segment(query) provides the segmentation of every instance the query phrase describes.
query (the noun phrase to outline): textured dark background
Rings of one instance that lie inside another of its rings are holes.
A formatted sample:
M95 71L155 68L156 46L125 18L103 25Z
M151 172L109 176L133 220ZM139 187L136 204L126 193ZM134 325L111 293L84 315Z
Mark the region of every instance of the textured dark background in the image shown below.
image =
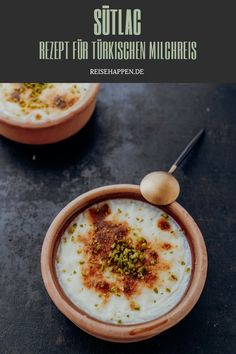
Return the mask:
M236 85L190 84L104 84L101 89L95 114L87 126L74 137L62 143L50 146L33 147L16 144L1 137L0 142L0 282L0 342L0 354L49 354L57 353L106 354L144 353L232 354L235 350L236 344L235 299L236 253L235 219L236 131L235 117L236 111ZM40 273L40 252L44 236L52 220L64 205L81 193L98 186L117 183L138 183L147 172L158 169L166 170L190 138L202 127L206 127L206 134L199 147L192 154L191 158L175 173L183 188L179 201L192 215L199 225L205 238L209 257L209 269L207 282L200 300L194 309L180 324L166 332L146 342L124 345L104 342L87 335L66 319L51 302L44 288Z

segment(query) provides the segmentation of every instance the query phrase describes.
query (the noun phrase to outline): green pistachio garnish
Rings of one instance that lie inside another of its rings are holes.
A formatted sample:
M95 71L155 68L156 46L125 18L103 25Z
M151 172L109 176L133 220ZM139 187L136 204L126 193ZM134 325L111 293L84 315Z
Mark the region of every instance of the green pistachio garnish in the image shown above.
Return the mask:
M75 223L71 226L70 227L68 230L68 233L71 234L73 234L77 226L77 224Z
M143 252L147 245L146 241L142 243L141 248L144 247L141 251L136 249L133 244L127 241L121 240L112 244L111 251L108 256L107 265L112 267L112 270L119 273L123 275L130 275L136 278L143 279L146 272L146 269L144 265L145 259Z
M145 242L146 243L142 243L141 248L141 250L145 250L147 247L147 243Z
M9 98L8 101L14 102L20 105L21 109L25 113L29 110L33 109L48 108L48 104L43 102L40 98L41 93L46 89L51 87L48 83L22 83L19 88L17 88Z
M136 305L132 308L136 311L139 311L141 309L140 305Z
M159 289L155 288L153 289L156 294L158 294L158 290Z
M96 247L96 251L98 251L102 248L101 244L97 244Z

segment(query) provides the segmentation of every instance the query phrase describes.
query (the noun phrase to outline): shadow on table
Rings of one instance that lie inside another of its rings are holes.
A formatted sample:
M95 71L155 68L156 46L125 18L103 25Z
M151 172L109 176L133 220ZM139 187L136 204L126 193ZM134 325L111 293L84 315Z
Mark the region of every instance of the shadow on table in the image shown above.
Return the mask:
M2 137L1 138L1 144L5 149L13 163L17 165L23 165L30 168L43 168L52 169L65 168L77 161L81 160L95 148L96 143L96 139L99 129L97 118L98 113L96 109L91 119L83 129L73 136L63 141L57 143L45 145L27 145L14 142Z

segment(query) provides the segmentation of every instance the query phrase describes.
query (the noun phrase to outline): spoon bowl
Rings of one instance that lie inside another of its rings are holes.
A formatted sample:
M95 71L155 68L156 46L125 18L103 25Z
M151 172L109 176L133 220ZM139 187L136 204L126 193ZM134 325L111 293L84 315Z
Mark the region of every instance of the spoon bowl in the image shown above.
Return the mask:
M188 144L170 168L168 172L157 171L150 173L143 178L140 185L140 190L143 197L149 202L156 205L167 205L172 203L178 198L180 191L180 187L178 182L174 176L172 175L178 167L189 154L193 148L200 139L204 133L204 129L201 129L193 138Z
M180 187L178 182L174 176L170 173L161 171L155 171L157 172L152 172L145 176L141 182L140 186L140 190L143 197L148 201L153 204L158 205L167 205L171 203L176 200L179 195L180 191Z

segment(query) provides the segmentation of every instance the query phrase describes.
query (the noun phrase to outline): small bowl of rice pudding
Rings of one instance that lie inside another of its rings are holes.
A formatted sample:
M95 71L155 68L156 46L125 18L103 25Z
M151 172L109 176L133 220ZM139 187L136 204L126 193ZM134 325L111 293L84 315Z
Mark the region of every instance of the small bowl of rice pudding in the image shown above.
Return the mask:
M91 335L108 341L119 342L131 342L140 341L156 335L175 325L188 314L199 299L205 283L207 271L207 256L205 244L200 230L190 215L176 202L161 208L144 201L138 185L115 185L95 189L80 196L67 205L57 216L52 223L47 233L43 244L41 258L41 269L45 286L50 297L59 310L76 325Z
M79 83L0 83L0 134L14 141L27 144L48 144L57 142L66 139L79 131L88 121L91 117L96 105L96 98L99 88L99 84Z

